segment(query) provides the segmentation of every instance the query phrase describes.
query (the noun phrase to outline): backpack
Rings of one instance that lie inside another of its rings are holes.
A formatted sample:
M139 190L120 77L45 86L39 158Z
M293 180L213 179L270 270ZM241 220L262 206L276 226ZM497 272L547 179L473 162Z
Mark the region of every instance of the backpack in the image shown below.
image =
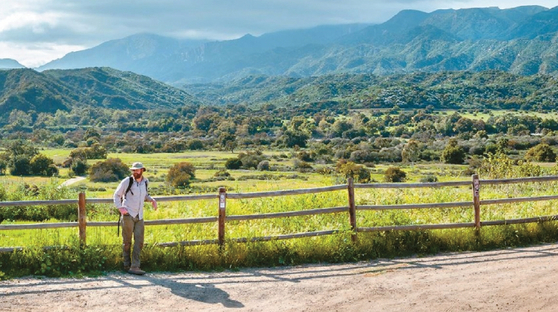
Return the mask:
M129 183L125 193L124 195L125 199L128 192L129 192L133 195L134 195L132 191L131 192L131 188L133 184L134 179L133 176L130 176L129 179ZM148 181L146 178L146 192L148 195Z
M132 195L134 195L132 191L131 192L131 188L133 184L134 179L133 176L130 176L129 178L129 182L125 193L124 196L125 199L129 191ZM117 236L119 236L119 231L121 220L121 215L119 215L118 223L117 228ZM148 181L147 179L145 180L146 184L146 191L148 195Z

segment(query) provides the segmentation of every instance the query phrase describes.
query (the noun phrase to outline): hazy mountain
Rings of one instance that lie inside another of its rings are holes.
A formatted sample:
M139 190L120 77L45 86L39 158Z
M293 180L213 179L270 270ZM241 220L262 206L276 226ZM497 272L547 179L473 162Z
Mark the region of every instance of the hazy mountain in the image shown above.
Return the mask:
M462 70L476 71L490 69L503 70L519 74L543 73L558 75L558 57L555 52L558 35L558 7L550 9L539 6L523 6L511 9L481 8L453 10L439 10L429 13L410 10L403 10L385 23L374 25L361 24L326 26L265 34L258 37L247 35L235 40L206 42L189 42L148 34L142 34L108 42L87 50L71 53L60 59L42 66L39 70L58 68L78 68L96 66L106 66L142 74L164 82L179 86L187 83L228 81L251 75L283 75L298 77L342 73L368 73L379 74L406 73L419 71Z
M185 104L192 104L199 103L194 98L184 91L154 80L146 76L142 76L131 72L123 72L110 68L88 68L72 70L51 70L40 72L30 69L16 69L0 71L0 114L4 114L16 109L27 112L31 111L53 113L59 110L69 111L74 107L82 107L122 109L150 109L179 107Z
M0 59L0 69L10 69L21 68L25 68L25 67L15 60L11 59Z

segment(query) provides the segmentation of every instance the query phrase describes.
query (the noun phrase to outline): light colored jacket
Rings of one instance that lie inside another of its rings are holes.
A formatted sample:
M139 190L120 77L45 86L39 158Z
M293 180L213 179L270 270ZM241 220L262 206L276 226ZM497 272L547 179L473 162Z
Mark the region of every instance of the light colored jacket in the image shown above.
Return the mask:
M129 176L121 181L114 193L114 205L118 208L125 207L130 215L134 217L139 216L139 219L143 219L143 209L145 201L153 201L153 199L147 192L147 185L148 181L146 177L142 177L142 181L138 182L134 179L130 191L126 194L124 194L129 184Z

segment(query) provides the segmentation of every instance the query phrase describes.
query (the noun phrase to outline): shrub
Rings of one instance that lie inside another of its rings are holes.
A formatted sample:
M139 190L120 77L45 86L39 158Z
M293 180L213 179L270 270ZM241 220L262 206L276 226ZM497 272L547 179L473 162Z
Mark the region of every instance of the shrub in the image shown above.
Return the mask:
M4 174L6 170L7 166L7 162L5 160L1 159L0 160L0 175Z
M31 159L30 164L30 168L31 174L42 176L47 176L51 177L58 174L58 168L54 165L54 161L46 156L42 154L37 154Z
M310 162L314 161L315 157L316 157L316 153L314 152L300 151L302 152L297 153L296 157L301 161Z
M91 167L89 171L90 179L93 182L115 182L123 179L129 175L129 170L128 166L123 163L120 159L116 158L110 158L102 162L98 162Z
M311 171L313 168L310 163L296 159L295 160L293 164L294 168L300 172L304 172Z
M88 169L87 161L79 158L71 160L70 170L74 175L79 176L85 175Z
M385 171L384 178L386 182L404 182L406 179L406 173L398 167L390 167Z
M358 165L353 162L344 160L339 160L336 166L336 171L341 174L347 178L352 177L356 182L365 183L370 182L370 177L371 179L370 172L362 165Z
M225 168L228 169L233 170L240 169L242 165L242 161L240 159L236 158L230 158L232 159L228 159L225 163Z
M420 180L420 182L425 183L439 182L436 176L429 174L430 175L423 176Z
M264 160L257 164L257 170L262 171L269 171L270 169L270 164L268 160Z
M201 140L197 139L194 139L187 142L187 148L190 150L203 150L204 148L203 142Z
M556 155L552 149L548 144L542 143L541 143L529 149L526 153L524 158L527 160L547 162L554 162L556 159Z
M31 160L29 156L25 155L19 155L15 157L13 161L13 165L10 169L10 174L16 176L24 176L29 175L31 174L30 169L30 162Z
M461 147L457 145L457 141L453 139L451 139L448 144L445 148L441 155L441 159L444 163L455 164L461 164L465 161L466 155L466 154L462 147Z
M324 175L330 175L334 173L336 171L333 168L329 167L324 167L317 169L316 172L317 173Z
M174 165L170 168L166 178L167 182L174 187L188 187L191 181L195 176L195 168L191 163L187 162L181 162Z
M217 171L214 175L214 177L229 177L231 176L229 172L225 170L221 170Z

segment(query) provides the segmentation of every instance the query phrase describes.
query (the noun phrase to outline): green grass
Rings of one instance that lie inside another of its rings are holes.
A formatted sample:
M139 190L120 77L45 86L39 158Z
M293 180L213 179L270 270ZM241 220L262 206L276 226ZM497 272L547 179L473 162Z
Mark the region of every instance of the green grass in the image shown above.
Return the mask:
M146 227L146 247L142 255L144 269L152 270L199 270L233 268L244 266L288 265L312 262L340 262L433 253L443 251L479 250L554 241L558 230L555 222L520 225L483 227L478 234L471 228L443 230L369 232L359 233L357 243L352 243L348 212L321 215L246 221L229 221L226 225L226 239L247 238L316 231L341 230L338 235L255 243L234 243L229 240L223 250L214 245L166 248L154 247L158 243L213 239L217 239L217 224L155 225ZM120 239L116 234L116 227L87 227L87 248L79 245L77 228L0 231L0 247L24 247L24 251L0 254L0 278L10 278L29 274L53 276L93 274L118 269L121 264ZM224 186L229 193L239 193L308 188L344 184L339 177L310 173L231 170L234 181L203 182L223 167L221 163L232 155L223 152L197 153L139 155L131 154L116 154L126 163L141 161L148 167L147 176L154 181L149 186L154 190L165 183L162 178L172 162L196 160L199 165L192 195L205 191L216 194L217 187ZM227 215L248 215L344 206L348 205L347 190L323 193L275 197L227 200ZM451 208L373 211L357 211L357 223L359 227L448 223L471 223L474 219L472 206ZM392 189L355 189L356 205L381 205L471 201L471 189L467 187L445 187L440 188ZM56 187L65 179L44 179L1 176L0 184L9 194L17 193L23 183L40 185L40 196L22 195L19 200L28 200L40 198L77 198L78 192L85 190L87 198L110 198L117 183L93 183L86 180L79 185L60 189ZM158 212L146 205L145 218L151 220L218 216L218 200L208 200L172 202L160 202ZM536 202L482 206L481 217L482 221L532 217L558 214L554 200ZM557 194L558 182L518 184L481 186L481 199L536 196ZM441 181L471 180L459 174L466 168L458 165L421 164L399 166L408 173L409 182L416 182L426 174L433 174ZM117 215L111 204L87 204L87 221L117 221ZM379 165L372 168L374 180L381 182L387 165ZM252 179L240 180L243 176L253 177L265 174L282 178L261 180ZM61 248L43 251L42 246L64 246ZM4 220L3 224L31 223L30 222ZM24 209L42 209L35 206ZM58 222L53 218L47 222Z

